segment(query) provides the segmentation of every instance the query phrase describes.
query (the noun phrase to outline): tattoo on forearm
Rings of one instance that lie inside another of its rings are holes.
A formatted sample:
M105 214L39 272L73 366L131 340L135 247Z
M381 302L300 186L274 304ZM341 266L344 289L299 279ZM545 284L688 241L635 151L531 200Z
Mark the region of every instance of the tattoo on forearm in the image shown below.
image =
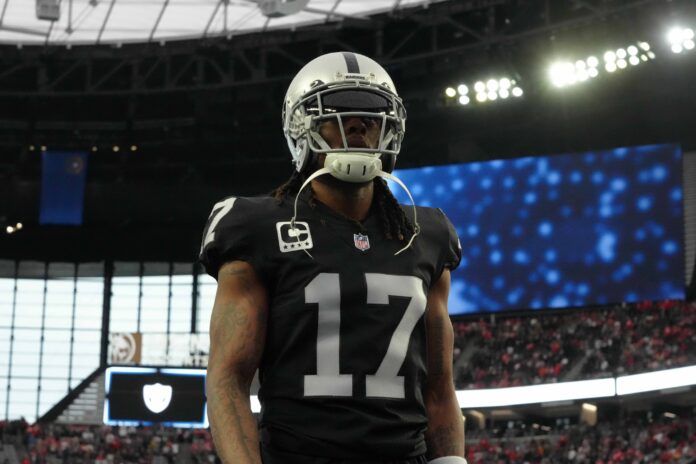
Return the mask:
M210 330L211 338L211 347L209 365L210 396L208 401L212 432L216 443L222 452L224 446L226 462L258 462L257 443L255 424L249 405L248 389L263 350L257 334L265 333L266 311L262 306L263 300L255 289L256 284L254 275L245 264L232 264L224 268L220 275L227 279L226 284L236 285L234 296L225 298L218 302L213 311ZM210 373L211 366L215 366L213 379ZM232 358L234 364L227 364Z
M249 438L245 432L244 421L238 408L238 402L241 397L238 391L230 380L219 381L214 387L218 401L215 401L212 408L213 414L218 420L218 427L211 427L216 442L222 447L222 443L228 442L232 445L233 451L238 458L246 457L251 459L252 455L249 445ZM232 429L239 430L238 440L230 440L230 437L222 436L223 431Z
M459 437L456 428L452 425L443 425L445 426L440 426L428 434L428 455L431 457L457 455L462 452L463 443L463 437Z
M444 372L443 368L445 360L444 357L444 350L440 349L437 349L428 354L431 356L432 361L429 366L429 370L428 375L442 375ZM437 319L432 322L433 326L428 332L429 336L435 338L427 344L439 347L443 346L443 335L444 325L442 320Z

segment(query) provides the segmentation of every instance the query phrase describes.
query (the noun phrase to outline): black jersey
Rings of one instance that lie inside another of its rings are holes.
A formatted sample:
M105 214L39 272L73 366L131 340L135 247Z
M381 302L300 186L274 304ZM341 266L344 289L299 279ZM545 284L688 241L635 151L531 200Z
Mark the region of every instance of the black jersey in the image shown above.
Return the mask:
M275 448L320 456L350 458L400 458L420 455L426 451L424 436L427 422L423 393L427 372L424 312L428 290L445 268L456 268L462 254L455 230L441 210L419 207L417 211L421 232L409 249L398 255L394 255L405 244L384 238L379 215L373 213L361 224L347 219L318 202L312 208L304 198L300 200L295 228L291 228L292 200L280 202L270 197L240 198L231 197L216 204L206 226L200 259L209 274L216 278L221 265L234 259L251 263L269 292L269 313L265 348L259 369L261 413L259 425L262 442ZM409 219L413 220L412 207L403 206Z

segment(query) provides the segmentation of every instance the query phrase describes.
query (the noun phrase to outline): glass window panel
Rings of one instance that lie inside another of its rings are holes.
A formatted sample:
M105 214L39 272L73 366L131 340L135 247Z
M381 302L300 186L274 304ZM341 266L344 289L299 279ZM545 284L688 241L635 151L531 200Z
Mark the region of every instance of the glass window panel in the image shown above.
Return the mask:
M99 356L98 352L93 354L76 357L74 357L72 362L73 372L72 376L75 377L75 370L78 368L87 368L90 372L96 368L99 364Z
M20 353L38 353L40 349L40 341L41 333L39 329L31 329L17 328L14 332L14 341L13 350L15 354Z
M38 397L38 392L36 388L32 389L17 388L16 385L15 379L12 379L10 397L11 403L19 402L30 403L35 403Z
M101 330L102 314L102 308L83 307L77 306L75 314L75 329L92 329Z
M17 284L17 308L15 316L15 325L19 327L40 327L41 323L44 293L44 281L36 279L18 279Z
M8 377L0 377L0 420L7 419L6 410L6 399L7 395Z
M113 281L112 290L110 319L110 331L117 332L129 332L137 330L137 319L140 291L137 283L133 283L123 282L121 278L114 277Z
M74 283L71 279L58 280L54 278L47 281L46 312L46 316L45 327L58 328L70 328L71 326L73 317Z
M35 414L36 410L35 400L31 402L26 403L12 400L9 404L9 407L7 413L9 419L12 420L18 419L23 417L27 422L33 422L37 419Z
M73 369L71 379L71 388L74 388L78 385L93 372L97 369L98 365L98 358L96 362L91 365L87 364L73 365Z
M162 332L162 333L166 332L166 318L163 322L161 319L144 319L141 323L141 333L158 333Z
M191 289L193 282L193 275L172 275L172 287L185 287Z
M114 266L114 276L112 280L112 288L110 322L110 332L136 332L138 324L138 315L140 288L140 263L135 263L117 262Z
M75 346L85 345L89 349L93 350L100 347L101 339L101 331L93 330L76 330L74 333L74 340Z
M73 347L73 365L78 364L82 362L87 359L93 359L93 357L99 358L101 348L100 343L76 343Z
M41 370L42 374L42 377L54 378L67 377L69 370L69 357L67 356L56 357L50 356L46 356L43 361Z
M154 287L151 286L143 288L144 295L143 296L141 318L141 332L154 331L166 331L167 325L168 301L169 293L167 287Z
M39 403L39 417L45 414L65 397L65 392L61 393L57 392L46 392L42 391Z
M45 318L44 324L45 330L58 329L70 329L72 321L72 317L70 313L71 309L67 308L66 309L67 314L63 315L56 314L56 307L47 307L47 314Z
M17 362L17 358L13 359L13 364L11 370L11 378L28 377L38 377L39 371L38 359L38 355L29 363L25 364Z
M93 332L81 331L75 333L75 338L73 350L72 369L71 377L81 379L88 375L99 366L101 344L100 340L101 336L100 332Z
M170 328L170 332L186 332L190 330L192 305L193 279L191 275L181 276L172 276L172 284L171 317Z
M42 376L59 376L66 377L68 374L68 367L70 360L70 332L66 330L49 330L44 333L44 346L42 364Z
M14 287L15 283L13 278L0 278L0 325L9 325L11 320L14 294Z
M147 333L143 335L141 356L142 358L142 364L166 364L166 358L167 338L165 333Z
M16 329L13 348L12 371L12 377L23 375L34 376L38 375L38 369L40 345L40 330Z
M184 314L188 317L182 317L183 310L172 314L172 319L170 325L170 333L175 334L188 333L190 330L190 309L187 314ZM177 313L177 317L173 316Z
M0 375L7 375L6 371L9 361L10 344L11 328L0 328Z
M101 329L102 317L104 282L103 275L104 267L104 263L84 263L79 265L78 272L76 305L75 312L75 328L83 329Z
M41 385L41 389L42 397L45 392L56 392L62 395L66 394L68 390L68 378L56 378L50 379L46 378L42 378Z
M66 353L69 351L69 347L71 335L69 330L60 329L44 330L44 352L61 353Z
M11 389L28 390L35 391L38 387L38 378L11 378Z

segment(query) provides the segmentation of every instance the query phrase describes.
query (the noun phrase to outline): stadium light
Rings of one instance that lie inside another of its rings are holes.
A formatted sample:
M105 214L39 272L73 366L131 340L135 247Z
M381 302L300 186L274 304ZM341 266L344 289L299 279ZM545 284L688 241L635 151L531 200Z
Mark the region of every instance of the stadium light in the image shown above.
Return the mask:
M667 39L670 44L670 47L673 53L679 54L685 51L693 50L695 46L693 29L689 28L684 28L676 26L669 30L667 34Z
M583 59L560 61L552 63L548 71L549 79L555 87L562 88L589 81L599 76L602 70L610 74L643 63L654 59L655 55L652 51L649 43L640 41L628 46L605 51L602 55L602 61L595 54Z
M7 226L6 229L6 233L8 234L12 234L15 230L13 226Z
M23 224L21 223L17 223L15 227L16 230L21 230L23 228Z
M491 78L477 81L470 85L462 83L455 87L447 87L445 91L446 96L453 100L458 97L456 101L461 105L469 105L473 103L480 104L494 102L498 100L507 100L511 97L520 98L524 93L522 89L516 81L507 77L499 78Z

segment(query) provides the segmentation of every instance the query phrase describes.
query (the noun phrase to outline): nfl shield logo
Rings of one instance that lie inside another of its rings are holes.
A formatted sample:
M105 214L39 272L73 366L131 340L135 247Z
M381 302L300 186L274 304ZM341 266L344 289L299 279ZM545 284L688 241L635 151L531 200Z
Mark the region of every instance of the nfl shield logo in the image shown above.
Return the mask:
M367 235L359 234L354 234L354 244L356 248L364 252L370 249L370 245L368 236Z

